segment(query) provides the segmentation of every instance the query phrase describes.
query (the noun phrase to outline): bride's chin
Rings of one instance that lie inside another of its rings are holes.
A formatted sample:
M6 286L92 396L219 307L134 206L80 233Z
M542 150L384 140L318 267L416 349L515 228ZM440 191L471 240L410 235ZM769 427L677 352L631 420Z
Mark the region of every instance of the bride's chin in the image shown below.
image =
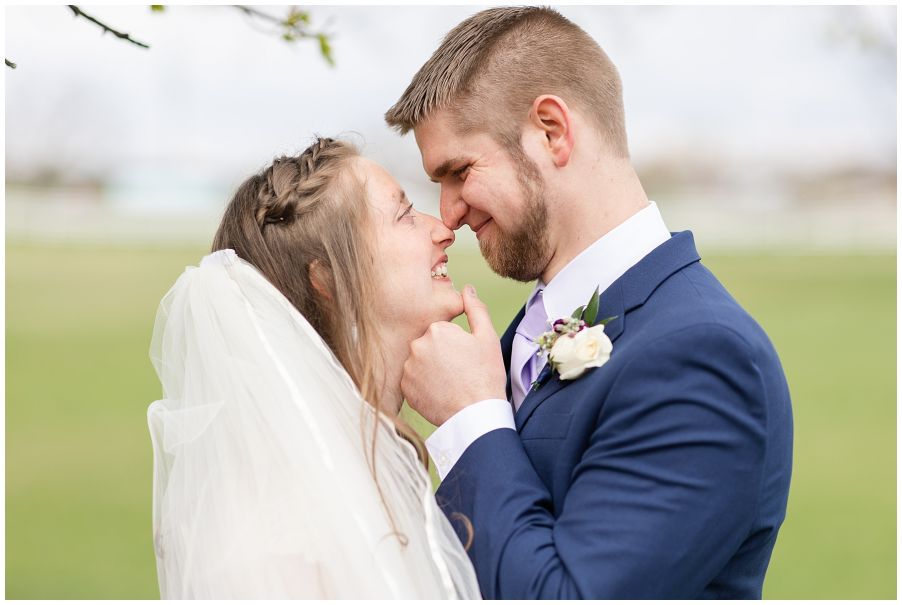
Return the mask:
M422 330L421 334L425 332L432 323L444 321L449 322L464 313L463 300L460 294L455 291L444 294L441 299L432 303L432 308L426 313L420 316Z
M452 300L449 296L449 302L446 307L446 312L448 313L448 317L443 321L449 321L463 314L464 312L463 300L461 296L458 292L454 291L454 297Z
M430 321L430 325L436 322L451 322L464 313L462 304L458 307L446 306L436 313L435 313Z

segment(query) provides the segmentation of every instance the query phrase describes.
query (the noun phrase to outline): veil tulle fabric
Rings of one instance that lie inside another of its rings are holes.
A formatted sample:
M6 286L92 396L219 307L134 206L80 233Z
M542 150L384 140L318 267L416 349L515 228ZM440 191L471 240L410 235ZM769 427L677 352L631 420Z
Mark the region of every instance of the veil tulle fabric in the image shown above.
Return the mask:
M148 419L154 449L153 532L161 597L165 598L480 598L474 571L454 532L434 501L428 477L411 445L397 436L390 421L365 403L349 376L307 320L255 268L228 249L206 256L198 267L188 267L159 305L150 354L163 386L164 398L150 405ZM384 505L367 461L376 429L375 467ZM390 510L396 530L407 539L403 546L385 510Z

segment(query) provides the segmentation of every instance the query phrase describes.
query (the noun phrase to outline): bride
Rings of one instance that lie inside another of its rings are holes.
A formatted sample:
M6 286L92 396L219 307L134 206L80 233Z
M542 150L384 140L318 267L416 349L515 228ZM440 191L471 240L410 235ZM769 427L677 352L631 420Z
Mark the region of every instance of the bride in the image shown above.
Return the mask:
M380 166L360 156L352 145L323 137L297 157L283 157L241 185L228 206L214 240L213 253L185 271L160 303L150 353L165 396L150 406L148 418L154 451L153 532L161 597L166 598L479 598L479 591L469 558L433 498L422 440L398 415L402 402L400 379L409 344L435 321L448 320L462 313L462 301L448 277L445 251L455 237L438 219L416 212L395 180Z

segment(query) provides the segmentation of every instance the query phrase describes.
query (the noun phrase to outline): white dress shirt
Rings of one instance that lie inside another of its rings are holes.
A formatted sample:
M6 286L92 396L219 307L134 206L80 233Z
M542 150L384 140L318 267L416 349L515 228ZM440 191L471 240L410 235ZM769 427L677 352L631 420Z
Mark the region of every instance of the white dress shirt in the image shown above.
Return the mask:
M543 290L544 305L551 320L570 316L574 309L588 303L597 286L601 294L615 281L652 251L671 237L655 202L646 207L597 240L572 260L547 284L538 281L527 302L534 298L539 290ZM497 429L515 429L514 412L510 402L498 399L489 399L472 404L458 412L439 427L426 441L427 448L436 465L440 478L444 479L465 450L482 435ZM536 370L537 377L542 369L541 365ZM512 372L520 370L511 368Z

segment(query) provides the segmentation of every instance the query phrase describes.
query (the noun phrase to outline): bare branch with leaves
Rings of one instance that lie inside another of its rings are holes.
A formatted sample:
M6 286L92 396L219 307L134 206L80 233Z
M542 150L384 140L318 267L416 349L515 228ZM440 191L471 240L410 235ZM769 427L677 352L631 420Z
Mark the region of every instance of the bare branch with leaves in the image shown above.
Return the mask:
M316 31L311 28L311 17L309 12L291 6L287 15L283 18L278 17L249 6L238 5L234 7L253 19L257 19L273 25L277 26L280 37L287 42L291 43L304 39L317 40L321 55L328 64L334 66L334 61L330 39L331 35L323 31ZM134 39L131 35L118 30L83 11L80 7L73 5L67 5L76 17L85 19L100 27L103 33L110 33L119 38L142 48L150 49L149 45ZM152 12L165 12L165 5L149 5ZM6 66L12 69L16 69L16 64L5 58Z
M280 18L251 7L243 5L233 6L250 17L259 19L275 25L280 28L281 38L287 42L295 42L302 39L314 39L318 41L321 54L328 64L334 66L330 39L330 35L323 31L314 31L310 29L310 13L291 6L285 18Z

